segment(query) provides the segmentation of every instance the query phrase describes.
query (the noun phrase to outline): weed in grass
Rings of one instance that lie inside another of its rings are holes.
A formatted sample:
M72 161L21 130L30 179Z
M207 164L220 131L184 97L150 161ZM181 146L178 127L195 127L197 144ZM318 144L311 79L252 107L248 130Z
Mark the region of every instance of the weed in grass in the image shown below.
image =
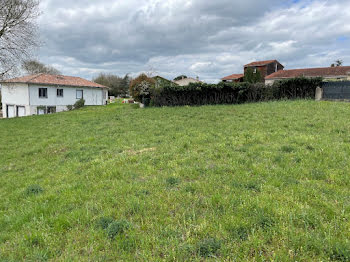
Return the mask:
M166 180L167 185L171 187L173 187L179 184L180 182L179 178L172 176L170 178L169 176Z
M114 239L117 235L124 233L126 230L130 228L130 224L128 221L124 220L119 220L121 221L115 221L110 224L107 229L107 234L110 239Z
M249 235L251 231L251 226L245 225L231 225L233 226L229 226L228 229L227 229L231 237L235 240L243 241L247 240Z
M195 186L194 188L192 185L186 185L185 189L184 187L185 192L193 194L196 192Z
M254 223L258 229L259 228L266 229L271 227L275 225L276 222L274 216L269 209L257 207L250 211L252 218L253 216Z
M221 241L218 240L214 238L208 238L199 242L197 246L198 254L203 257L209 257L217 255L217 252L220 250L221 246Z
M29 235L25 237L26 242L29 248L30 247L43 247L45 242L43 238L41 237L43 236L35 235Z
M110 224L114 221L114 219L110 217L102 217L96 220L96 227L106 230L104 229L107 229Z
M296 149L292 146L288 145L285 145L281 147L281 151L285 153L291 153Z
M29 195L37 195L43 192L44 191L42 187L40 185L34 184L29 186L28 186L26 190L26 194Z
M346 243L337 241L338 242L333 243L330 249L329 254L330 259L334 261L341 261L343 262L350 261L350 243Z

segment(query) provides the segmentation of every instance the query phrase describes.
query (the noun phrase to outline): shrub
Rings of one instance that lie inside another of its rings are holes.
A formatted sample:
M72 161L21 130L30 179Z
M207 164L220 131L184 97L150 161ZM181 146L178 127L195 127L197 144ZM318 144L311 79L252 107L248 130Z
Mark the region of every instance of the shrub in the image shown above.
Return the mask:
M301 98L305 99L314 98L316 86L320 86L322 79L320 78L311 79L303 78L296 78L294 79L285 80L275 82L272 86L268 86L263 83L249 83L245 82L241 83L232 83L222 82L218 84L192 83L187 86L181 86L169 85L162 88L155 88L151 89L151 104L155 106L172 106L195 105L222 104L235 104L251 102L256 102L276 100L287 99L296 99Z
M36 195L42 193L44 191L42 187L39 185L31 185L27 187L26 192L27 195Z
M204 257L208 257L216 254L217 252L221 247L221 241L219 241L213 238L207 238L209 239L205 239L198 243L198 245L197 249L200 256Z
M73 110L73 105L67 105L67 110L69 111Z
M85 100L83 99L79 99L74 105L74 109L78 109L84 107L85 103Z
M109 225L107 229L107 234L110 239L114 239L118 234L121 234L125 232L130 226L129 222L125 220L120 220L122 221L115 221L110 224Z
M151 89L154 88L155 84L155 80L151 78L144 74L142 74L130 82L129 91L132 97L138 102L143 102L143 99L152 97L151 96Z

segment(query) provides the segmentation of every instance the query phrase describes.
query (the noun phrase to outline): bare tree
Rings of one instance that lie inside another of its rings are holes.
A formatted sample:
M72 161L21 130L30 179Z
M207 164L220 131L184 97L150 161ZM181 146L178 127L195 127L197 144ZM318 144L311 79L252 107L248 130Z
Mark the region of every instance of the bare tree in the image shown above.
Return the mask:
M338 67L343 65L343 60L339 59L334 62L336 63L332 63L331 66L332 67Z
M31 54L39 44L38 39L36 20L40 13L39 10L39 0L0 0L0 78L4 78L15 72L18 67L24 60L29 58Z
M340 59L339 59L335 61L337 67L342 66L343 65L343 61Z
M46 65L38 61L33 59L34 60L27 60L23 62L22 67L26 74L32 75L33 74L45 73L46 74L57 75L61 74L61 72L52 66L48 65Z

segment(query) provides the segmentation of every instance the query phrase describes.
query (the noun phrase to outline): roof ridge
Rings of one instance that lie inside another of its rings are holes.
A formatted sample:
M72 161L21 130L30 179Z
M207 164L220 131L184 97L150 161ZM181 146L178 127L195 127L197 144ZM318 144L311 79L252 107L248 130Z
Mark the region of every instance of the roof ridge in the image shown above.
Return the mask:
M44 75L44 73L37 73L39 74L32 75L32 76L30 79L29 78L27 82L29 82L37 78L42 75Z

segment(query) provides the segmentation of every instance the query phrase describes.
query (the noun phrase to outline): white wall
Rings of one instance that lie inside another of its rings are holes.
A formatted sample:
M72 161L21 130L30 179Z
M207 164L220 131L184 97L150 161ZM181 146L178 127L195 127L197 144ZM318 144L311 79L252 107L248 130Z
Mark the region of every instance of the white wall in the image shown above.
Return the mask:
M2 105L3 117L6 118L7 114L6 110L8 105L20 106L24 106L27 113L28 112L30 111L29 104L29 92L28 85L26 84L3 83L2 86L1 91Z
M83 90L83 97L85 101L85 105L104 105L106 100L103 97L103 90L98 88L90 88L68 87L58 87L39 85L29 85L29 89L30 103L31 106L61 106L74 105L77 100L76 95L76 90ZM47 98L39 98L39 88L47 88L47 92L48 96ZM63 97L57 97L57 89L63 89Z

